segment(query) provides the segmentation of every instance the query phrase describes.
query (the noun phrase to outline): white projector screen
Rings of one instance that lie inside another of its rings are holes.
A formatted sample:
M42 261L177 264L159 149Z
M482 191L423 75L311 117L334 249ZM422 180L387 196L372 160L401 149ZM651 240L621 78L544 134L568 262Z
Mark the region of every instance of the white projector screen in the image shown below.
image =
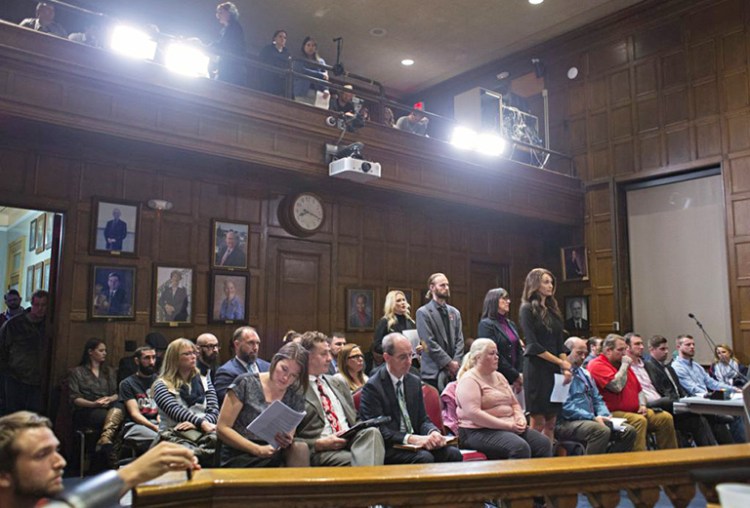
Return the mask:
M628 226L633 318L634 330L646 339L655 334L665 335L670 341L670 347L674 349L676 335L683 333L691 334L696 340L696 360L705 365L713 360L713 352L698 327L687 315L692 312L700 321L715 343L732 343L722 179L720 174L627 191Z

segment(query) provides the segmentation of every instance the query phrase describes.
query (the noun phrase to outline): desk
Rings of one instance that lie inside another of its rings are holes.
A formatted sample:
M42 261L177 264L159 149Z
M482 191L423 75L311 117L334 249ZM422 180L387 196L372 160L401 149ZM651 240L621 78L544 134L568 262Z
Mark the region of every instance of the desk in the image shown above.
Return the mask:
M714 400L696 396L682 398L673 405L675 414L690 412L700 414L736 416L742 417L744 423L746 435L750 437L750 423L741 398L726 400Z

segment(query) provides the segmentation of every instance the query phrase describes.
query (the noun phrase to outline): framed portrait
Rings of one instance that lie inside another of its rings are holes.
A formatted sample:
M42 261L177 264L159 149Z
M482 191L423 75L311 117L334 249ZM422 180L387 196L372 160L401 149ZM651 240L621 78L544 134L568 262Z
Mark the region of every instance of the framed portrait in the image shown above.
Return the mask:
M574 246L570 247L565 247L561 248L561 254L563 281L588 280L588 266L585 246Z
M43 283L44 285L44 262L40 261L34 265L34 290L41 289L45 289Z
M93 265L91 269L89 307L88 312L89 320L135 320L136 269L137 267L131 266Z
M35 283L34 270L34 265L27 266L24 300L26 301L30 301L32 295L35 290L34 283Z
M29 251L35 251L36 248L37 238L36 234L37 230L37 219L33 219L30 223L29 228Z
M373 331L375 320L374 315L375 289L353 288L355 289L347 289L346 298L346 315L347 319L346 328L347 331Z
M104 200L94 198L92 207L91 248L93 254L105 254L113 256L135 257L137 252L140 212L140 203L132 201L116 201Z
M44 250L45 224L46 226L46 214L42 214L37 217L36 222L36 243L35 252L39 254L43 252Z
M212 231L211 266L225 270L246 270L248 266L249 223L233 222L214 219L212 222Z
M50 291L50 281L51 265L51 261L52 260L48 259L44 261L44 267L43 282L45 290Z
M193 316L192 312L194 272L193 268L182 266L174 266L154 265L154 274L152 315L153 325L172 326L188 325L192 324Z
M564 302L565 308L565 329L572 335L580 335L587 336L590 330L589 307L589 300L588 296L574 296L570 297L566 297Z
M395 291L399 291L403 292L407 301L409 305L412 318L414 314L413 303L413 290L409 289L405 289L398 287L388 287L388 292Z
M46 223L43 250L51 249L52 245L54 225L54 213L46 213Z
M210 283L210 298L209 302L210 314L210 323L236 324L248 323L249 301L249 275L230 272L212 272Z

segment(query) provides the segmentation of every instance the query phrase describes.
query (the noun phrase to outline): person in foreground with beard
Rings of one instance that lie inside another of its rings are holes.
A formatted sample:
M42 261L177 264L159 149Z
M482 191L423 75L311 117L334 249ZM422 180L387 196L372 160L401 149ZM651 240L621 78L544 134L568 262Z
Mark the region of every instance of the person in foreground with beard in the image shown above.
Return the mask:
M125 407L127 418L124 428L124 439L136 442L139 453L148 448L158 434L158 409L150 393L151 386L156 378L155 368L156 362L156 350L150 346L144 346L137 349L134 354L134 360L137 366L137 371L122 381L119 386L119 392L120 400Z

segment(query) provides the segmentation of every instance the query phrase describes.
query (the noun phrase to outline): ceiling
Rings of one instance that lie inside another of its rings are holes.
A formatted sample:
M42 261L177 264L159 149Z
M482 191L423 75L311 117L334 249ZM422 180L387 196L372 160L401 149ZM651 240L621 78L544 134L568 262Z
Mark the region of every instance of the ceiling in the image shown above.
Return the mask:
M239 10L250 52L256 54L262 46L270 43L273 32L282 27L289 35L288 46L293 56L299 55L302 38L309 34L318 41L320 55L330 64L336 63L336 48L332 38L344 37L342 61L347 71L369 77L384 84L389 92L396 95L413 93L462 73L570 31L640 2L642 0L547 0L539 5L530 5L527 0L234 0ZM220 27L214 15L218 0L101 0L95 2L78 0L79 4L158 25L165 32L199 37L206 42L216 38ZM404 67L400 63L405 57L415 60L414 66ZM371 34L372 29L381 29L385 34L377 36Z

